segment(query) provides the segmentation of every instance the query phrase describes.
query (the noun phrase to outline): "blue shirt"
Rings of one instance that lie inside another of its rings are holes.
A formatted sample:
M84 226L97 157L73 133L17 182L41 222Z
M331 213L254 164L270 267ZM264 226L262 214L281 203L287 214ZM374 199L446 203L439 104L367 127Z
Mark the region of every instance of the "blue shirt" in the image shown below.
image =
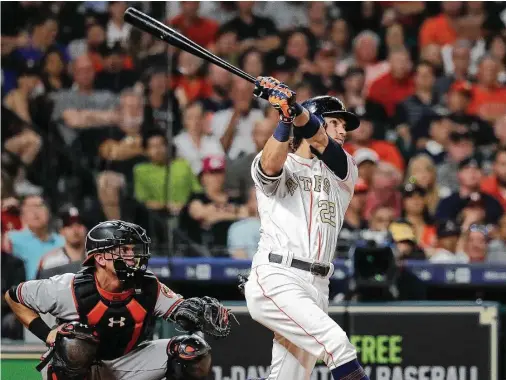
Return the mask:
M40 260L45 253L56 248L63 247L65 243L63 236L55 233L51 233L47 241L41 241L30 229L26 228L18 231L9 231L7 235L12 247L12 254L23 260L25 264L26 275L26 279L29 280L35 279Z
M257 250L258 245L260 238L260 220L257 218L249 218L235 222L231 225L228 232L228 240L227 244L229 253L238 249L242 249L247 252L248 258L252 259Z

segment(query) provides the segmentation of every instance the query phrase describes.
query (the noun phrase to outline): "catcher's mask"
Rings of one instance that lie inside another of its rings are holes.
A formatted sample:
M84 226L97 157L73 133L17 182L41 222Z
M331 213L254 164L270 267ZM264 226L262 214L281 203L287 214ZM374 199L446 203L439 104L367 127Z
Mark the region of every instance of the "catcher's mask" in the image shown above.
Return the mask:
M205 340L198 335L193 334L191 335L183 335L172 338L169 342L167 348L168 361L166 377L174 380L201 380L206 379L211 370L211 347Z
M107 253L111 256L103 256L108 260L113 260L114 267L118 279L124 283L127 288L135 287L136 280L143 276L147 268L148 261L150 257L150 247L151 241L143 228L138 225L118 220L113 220L100 223L89 231L86 238L86 252L87 256L82 266L92 266L95 260L94 255L100 253Z

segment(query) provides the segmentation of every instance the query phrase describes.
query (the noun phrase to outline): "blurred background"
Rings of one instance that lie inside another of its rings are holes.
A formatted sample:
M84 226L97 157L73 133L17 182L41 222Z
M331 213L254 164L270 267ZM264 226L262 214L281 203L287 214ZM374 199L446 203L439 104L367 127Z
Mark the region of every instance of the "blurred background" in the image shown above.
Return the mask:
M346 330L352 335L364 334L351 309L359 302L398 301L411 302L415 314L426 307L436 313L434 325L447 326L436 317L448 315L429 302L463 302L480 315L460 325L452 321L447 324L481 334L483 315L493 315L481 346L468 348L502 360L467 369L458 379L505 379L499 364L506 362L502 330L498 327L506 301L506 2L327 2L213 2L62 2L20 1L1 4L1 158L2 292L19 282L80 269L87 229L105 219L123 219L145 226L153 241L151 269L172 288L187 297L207 294L227 301L244 301L237 287L237 274L246 274L259 239L259 219L249 165L275 129L279 115L263 101L252 98L252 84L198 58L156 40L123 22L123 12L132 5L169 25L221 57L254 76L273 75L296 91L299 103L315 95L336 95L361 119L361 128L349 134L345 149L355 157L360 177L340 235L330 296ZM19 350L8 364L15 369L30 350L29 345L5 346L29 340L2 300L2 352ZM236 379L224 365L214 370L215 378ZM394 378L374 366L372 379ZM8 379L30 379L31 369L21 375L7 374ZM369 334L390 334L380 329ZM161 327L158 336L170 334ZM328 379L323 372L314 378ZM468 353L467 361L477 359Z

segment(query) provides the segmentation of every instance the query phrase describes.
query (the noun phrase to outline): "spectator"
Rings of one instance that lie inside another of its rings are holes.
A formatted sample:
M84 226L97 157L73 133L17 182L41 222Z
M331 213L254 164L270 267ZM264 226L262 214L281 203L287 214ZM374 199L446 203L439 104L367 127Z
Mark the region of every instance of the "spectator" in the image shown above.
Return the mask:
M461 161L458 165L458 186L456 191L448 197L441 200L436 211L436 219L456 219L464 208L478 206L483 207L484 211L484 222L487 223L495 224L503 213L502 205L493 197L487 194L480 193L480 184L482 176L481 169L481 161L475 156L470 156ZM474 220L468 221L467 226L462 222L464 230L472 222L478 222ZM471 215L468 217L474 219L475 215Z
M422 61L416 65L414 80L415 84L415 93L409 96L396 107L395 122L398 137L396 145L403 154L404 159L408 162L416 147L413 138L413 131L424 118L429 118L436 114L434 109L439 101L433 90L435 79L435 74L433 66L430 63Z
M315 67L314 74L308 73L304 74L304 80L312 83L316 93L323 94L336 95L341 92L341 80L335 73L335 67L337 59L337 52L328 46L323 46L317 53L315 57Z
M423 47L428 44L433 43L443 46L447 44L452 44L457 38L457 23L462 11L463 3L459 1L453 2L447 1L442 3L442 13L434 17L429 18L424 21L419 32L419 43L421 47Z
M418 245L414 227L407 221L402 219L393 222L390 224L388 229L392 238L397 255L397 260L425 260L426 258L424 250Z
M415 235L415 239L418 245L423 248L429 247L434 244L435 230L431 223L431 219L428 210L426 199L427 194L425 190L416 184L409 183L404 186L402 191L403 201L403 218L411 224Z
M443 62L442 55L442 50L440 46L435 44L429 44L422 49L419 56L419 61L423 61L427 62L432 65L434 69L434 73L436 77L438 77L444 74Z
M118 41L112 47L104 46L102 55L103 57L103 70L96 76L95 87L99 90L107 90L117 94L126 89L134 87L134 86L138 79L138 74L133 70L127 69L124 64L126 52Z
M272 135L276 126L271 119L266 119L257 121L253 130L253 139L255 146L255 152L244 155L234 160L228 159L226 167L226 176L225 187L230 196L231 195L238 197L244 197L246 189L253 187L254 183L251 174L251 166L254 158L263 148L268 140Z
M175 89L175 94L181 107L184 107L188 104L198 99L210 97L211 93L211 86L205 80L203 67L204 61L200 58L192 54L185 51L180 51L177 61L179 75L173 81L171 84L173 89Z
M506 214L500 218L498 225L497 237L489 243L488 247L487 258L487 262L491 263L500 264L506 264Z
M236 259L252 259L257 250L258 244L260 240L260 223L255 187L249 189L248 194L248 199L246 204L247 212L248 213L246 218L235 222L229 227L227 245L230 256Z
M369 30L365 30L358 34L353 40L353 55L350 59L341 61L337 66L336 71L338 75L343 76L350 67L358 67L363 69L365 73L364 94L368 93L373 82L385 74L390 70L390 66L388 62L384 61L378 61L378 57L380 42L379 36L375 33Z
M387 232L388 228L395 218L395 210L390 207L381 205L371 211L370 215L369 224L369 231L380 232Z
M183 120L184 130L174 138L174 143L179 157L183 158L189 162L196 176L201 172L203 159L209 156L217 156L225 154L219 140L214 136L207 133L205 126L202 103L195 102L188 105L185 109L183 115Z
M462 251L467 255L469 259L469 263L482 263L486 261L487 255L487 249L489 237L487 227L482 225L471 225L469 229L464 231L459 244L462 248ZM456 248L459 250L459 247Z
M6 234L7 242L6 244L8 252L23 260L26 271L26 276L28 280L35 279L38 264L42 256L49 251L64 245L64 239L61 235L51 232L49 226L50 217L48 207L42 197L37 195L32 195L24 198L21 204L21 220L25 228L19 231L11 231Z
M483 179L481 183L481 191L492 196L498 200L502 205L504 211L506 211L506 148L499 148L496 153L494 163L493 170L493 174L488 177Z
M439 77L436 82L435 87L440 99L443 99L444 95L448 92L452 84L457 83L464 82L469 79L469 71L471 46L468 40L457 40L454 44L451 53L451 60L444 61L445 71L445 76Z
M84 259L86 255L85 250L85 241L87 230L81 219L79 211L75 206L66 206L60 210L59 217L59 222L60 234L65 240L64 246L51 250L42 257L39 262L37 274L36 278L44 278L41 274L48 270L55 270L59 267L65 266L73 262L81 263ZM68 272L60 272L63 274Z
M432 159L427 154L419 154L411 159L408 166L406 174L406 182L415 184L426 192L425 198L428 209L430 215L434 215L439 201L439 193L436 180L437 178L437 174L436 167Z
M22 260L2 250L1 255L1 289L3 295L13 286L16 286L26 280L25 268ZM2 340L6 338L14 340L23 340L23 328L21 323L17 319L11 308L7 304L4 297L2 297L1 304L1 336Z
M380 162L372 178L371 189L368 193L366 198L366 202L364 210L364 215L365 219L372 218L372 211L381 206L385 206L392 209L395 218L400 217L402 208L402 201L400 192L397 189L401 182L402 177L399 171L390 164L384 162Z
M305 27L308 23L308 10L307 4L300 2L289 2L285 1L281 2L255 2L255 10L259 11L261 6L261 15L265 17L272 17L272 19L275 23L276 27L282 32L291 30L295 28Z
M494 134L496 138L498 141L498 146L501 147L506 147L506 115L503 116L497 119L493 125Z
M168 90L168 74L165 69L155 67L147 73L147 78L148 85L144 112L146 124L163 131L168 135L173 136L177 135L182 129L182 125L178 99L174 96L173 92Z
M227 30L236 30L239 42L239 52L243 52L252 47L254 47L262 52L266 52L277 48L280 44L280 39L277 34L277 30L271 19L257 16L253 13L254 1L242 1L237 3L238 11L238 16L226 23L223 28Z
M229 97L229 93L232 81L232 74L228 71L216 65L210 65L207 79L212 88L211 93L207 98L199 99L203 106L205 111L213 113L232 107L232 103Z
M256 78L257 77L263 75L265 71L263 63L263 54L259 51L254 48L251 48L243 53L239 59L239 67L246 72Z
M380 160L391 164L401 172L404 170L404 161L400 153L395 145L389 142L382 140L376 140L372 138L374 127L372 117L366 113L362 114L358 113L357 115L360 119L360 128L357 129L350 133L350 141L344 145L344 149L353 155L356 150L363 148L367 148L376 152Z
M239 56L240 56L238 39L237 32L235 29L226 28L222 26L217 32L216 37L216 42L210 49L215 54L220 57L224 59L231 64L236 65L239 63Z
M284 54L289 57L296 59L300 65L308 66L308 68L312 66L311 58L312 54L311 53L309 37L301 30L295 30L289 34L287 38L285 43Z
M482 119L492 122L506 114L506 87L502 86L498 81L498 77L500 66L496 59L486 55L481 61L479 65L479 70L477 76L478 80L477 84L473 87L473 98L468 110L470 114L478 116Z
M143 153L141 131L143 120L143 98L136 93L130 90L125 90L120 97L119 120L117 125L109 130L109 135L100 143L99 150L99 155L102 161L101 166L101 171L97 177L98 196L102 206L105 215L108 220L116 220L121 218L120 205L120 190L128 190L127 184L132 184L133 170L134 165L143 160Z
M150 162L142 163L137 164L134 168L134 178L135 196L138 201L146 205L147 208L156 211L168 211L174 214L178 214L181 209L188 201L191 194L201 192L201 187L197 177L192 171L190 164L185 160L181 158L175 158L169 161L168 148L168 140L162 130L152 130L143 138L143 147ZM174 151L171 155L175 156Z
M497 34L492 37L488 45L488 49L490 56L494 58L498 62L500 66L498 80L502 85L506 85L506 36L501 35Z
M217 22L213 20L200 16L199 15L200 2L196 1L181 1L181 13L169 21L169 25L173 26L185 36L200 45L200 46L207 47L216 40L216 36L219 26Z
M455 130L450 133L450 138L447 147L447 154L443 162L438 167L437 171L438 185L440 189L440 196L443 197L449 196L453 192L458 190L459 185L457 176L459 163L474 153L474 145L471 134L467 131Z
M27 64L21 67L17 82L17 88L9 92L6 96L3 102L4 106L16 114L19 118L28 123L31 123L32 119L30 112L30 101L35 92L35 91L40 79L38 70L34 65L30 66Z
M411 74L412 64L408 51L404 48L401 49L390 52L388 59L390 66L390 72L384 74L373 82L370 87L368 95L369 99L383 105L388 116L391 117L395 114L395 106L414 93L415 87L413 78Z
M117 112L111 112L114 108L117 102L117 98L111 93L107 91L94 90L95 71L92 62L88 56L81 56L73 62L72 67L74 83L71 89L67 90L61 90L52 94L54 104L54 108L52 114L52 120L58 123L58 128L64 140L68 145L72 145L79 135L79 129L84 129L114 124L116 121Z
M457 248L461 231L460 227L456 221L452 220L439 220L436 227L436 231L437 239L435 249L429 250L430 254L430 262L442 264L447 264L468 263L470 258L463 252L457 250Z
M55 92L64 89L68 89L73 83L67 73L65 60L63 54L58 49L50 49L46 54L42 60L42 81L46 93Z
M124 13L127 8L126 2L122 1L110 1L109 4L109 16L110 18L107 27L106 35L107 41L107 46L112 47L116 42L120 42L122 46L126 47L130 34L132 27L130 24L125 23L124 18Z
M193 194L188 203L181 212L180 217L180 226L188 235L192 241L208 247L226 247L228 229L233 222L248 215L245 207L241 205L240 199L231 197L227 195L223 188L225 177L225 161L223 157L206 157L203 161L200 179L204 189L204 193Z
M343 18L334 19L331 25L330 36L330 41L337 52L337 57L339 61L350 60L350 32L348 22Z
M318 41L323 41L326 37L326 33L328 29L328 23L327 10L328 6L325 2L319 1L316 1L307 3L308 11L307 10L308 18L308 30L311 35Z
M255 122L260 120L264 117L261 111L253 108L254 101L252 98L252 85L246 81L240 78L234 78L231 90L231 96L233 107L215 113L211 121L211 128L213 135L219 138L224 151L230 159L236 159L242 154L246 154L255 152L255 146L252 135Z
M98 53L99 49L104 43L106 38L106 34L105 30L102 25L96 23L92 23L87 26L86 31L86 38L72 41L69 45L68 49L71 59L74 60L83 55L89 55L92 60L97 63L101 61L101 57ZM94 67L98 71L98 65Z
M446 157L447 152L446 152L450 139L450 134L453 124L449 118L438 115L432 115L434 116L425 122L428 124L428 140L424 135L425 132L419 129L415 131L415 136L413 137L417 142L417 146L422 148L420 153L428 155L436 165L442 164Z
M358 174L359 178L363 179L368 186L371 186L373 176L378 164L379 160L378 154L374 151L370 149L366 148L361 148L354 151L353 157L357 165L358 169Z
M339 245L351 246L360 236L360 232L368 228L367 221L362 217L364 209L366 196L369 189L368 184L361 178L359 178L355 186L354 193L344 217L343 225L339 234Z
M18 199L2 191L1 210L1 231L2 243L5 243L4 237L7 232L15 230L20 230L23 228L20 217L19 212L19 203Z
M280 55L279 51L275 51L266 55L266 62L271 64L267 67L267 72L268 72L277 79L281 82L289 86L295 87L302 79L302 72L298 69L306 67L304 66L300 66L298 61L296 58L283 54Z
M394 23L394 24L386 28L384 44L383 50L381 56L383 59L387 57L391 51L394 51L402 48L406 46L404 31L402 24L398 23Z

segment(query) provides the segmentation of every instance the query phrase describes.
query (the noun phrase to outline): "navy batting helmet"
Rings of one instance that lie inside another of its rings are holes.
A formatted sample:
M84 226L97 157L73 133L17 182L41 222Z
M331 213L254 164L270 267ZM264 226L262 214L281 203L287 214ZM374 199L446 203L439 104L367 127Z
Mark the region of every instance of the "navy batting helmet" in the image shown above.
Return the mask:
M322 117L331 117L342 118L346 123L346 130L351 131L357 129L360 124L359 118L354 114L347 111L342 101L337 97L325 95L311 98L302 103L301 106L305 108L314 115Z

